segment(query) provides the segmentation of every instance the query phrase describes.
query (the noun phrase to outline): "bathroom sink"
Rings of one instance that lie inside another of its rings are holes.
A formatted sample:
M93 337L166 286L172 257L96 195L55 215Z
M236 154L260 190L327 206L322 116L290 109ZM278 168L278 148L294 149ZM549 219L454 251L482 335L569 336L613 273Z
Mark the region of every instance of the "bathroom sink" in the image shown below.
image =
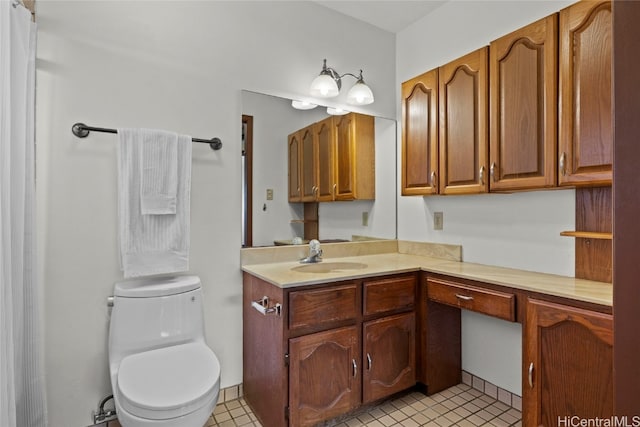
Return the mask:
M367 264L355 262L319 262L321 263L307 264L298 266L291 269L294 271L308 273L320 273L343 272L354 270L362 269L367 267Z

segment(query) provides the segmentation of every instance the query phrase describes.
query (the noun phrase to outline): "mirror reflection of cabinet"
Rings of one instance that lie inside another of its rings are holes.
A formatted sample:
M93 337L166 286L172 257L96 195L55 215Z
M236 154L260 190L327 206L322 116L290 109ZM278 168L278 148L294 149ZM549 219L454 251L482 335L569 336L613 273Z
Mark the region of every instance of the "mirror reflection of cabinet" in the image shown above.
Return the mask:
M334 119L330 117L319 122L314 125L314 133L317 143L316 179L317 191L317 201L330 201L335 200L334 157L334 142L335 140L332 125Z
M296 132L288 136L288 186L289 190L288 195L288 200L291 202L297 202L301 201L301 186L300 165L299 160L301 156L301 151L300 132Z
M289 202L309 202L343 200L375 200L375 123L373 117L355 113L350 113L343 116L330 117L289 135ZM297 175L300 179L296 181L293 177ZM303 189L299 195L298 186ZM296 164L296 154L299 160Z

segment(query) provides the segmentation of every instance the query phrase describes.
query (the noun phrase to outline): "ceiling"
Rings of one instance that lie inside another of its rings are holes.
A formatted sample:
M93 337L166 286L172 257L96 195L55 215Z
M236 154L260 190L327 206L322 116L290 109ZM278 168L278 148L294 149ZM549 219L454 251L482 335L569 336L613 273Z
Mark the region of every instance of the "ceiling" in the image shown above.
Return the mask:
M411 24L434 10L443 4L448 0L399 0L395 1L371 0L314 0L319 4L336 11L373 25L389 32L396 33L402 30Z

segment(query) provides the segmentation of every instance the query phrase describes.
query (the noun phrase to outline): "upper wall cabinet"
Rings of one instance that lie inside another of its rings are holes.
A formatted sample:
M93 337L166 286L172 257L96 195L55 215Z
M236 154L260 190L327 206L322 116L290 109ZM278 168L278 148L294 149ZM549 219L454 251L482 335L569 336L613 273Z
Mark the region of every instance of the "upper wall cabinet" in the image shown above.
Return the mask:
M551 187L556 185L557 139L557 13L507 35L490 44L490 189L494 191Z
M355 113L350 113L342 116L334 116L333 121L335 133L334 170L335 183L334 200L375 200L375 128L374 117Z
M489 188L488 167L488 48L484 47L439 68L439 192L439 194L467 194L487 192Z
M611 51L612 47L611 28L611 1L581 1L565 9L560 12L560 63L559 86L560 96L559 157L559 185L610 185L612 181L612 161L613 153L612 120Z
M315 165L316 181L316 195L318 201L330 201L334 200L337 185L335 184L334 173L334 143L335 141L333 129L333 119L330 117L313 125L314 136L316 143L316 161Z
M301 152L300 163L301 184L302 192L302 202L315 201L317 189L316 180L316 146L313 129L312 125L300 131Z
M435 69L402 83L402 196L438 194L437 172L438 168L438 126L437 122L438 110L438 70Z
M289 202L310 202L344 200L375 200L375 122L372 116L350 113L346 115L330 117L299 130L289 136Z
M288 136L288 198L289 202L298 202L302 201L301 192L301 185L300 164L301 150L300 131L296 131Z

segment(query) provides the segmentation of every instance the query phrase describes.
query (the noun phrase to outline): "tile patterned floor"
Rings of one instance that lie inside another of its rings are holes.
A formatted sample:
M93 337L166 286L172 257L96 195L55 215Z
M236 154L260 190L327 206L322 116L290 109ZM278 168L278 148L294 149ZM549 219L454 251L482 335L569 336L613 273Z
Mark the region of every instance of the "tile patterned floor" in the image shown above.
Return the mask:
M521 427L521 412L465 384L460 384L429 397L417 392L412 392L363 411L344 419L329 421L324 425L339 427L414 427L423 426L446 427L453 426L468 427L481 426L504 427L512 426ZM261 426L245 400L241 398L220 404L216 408L206 427Z

